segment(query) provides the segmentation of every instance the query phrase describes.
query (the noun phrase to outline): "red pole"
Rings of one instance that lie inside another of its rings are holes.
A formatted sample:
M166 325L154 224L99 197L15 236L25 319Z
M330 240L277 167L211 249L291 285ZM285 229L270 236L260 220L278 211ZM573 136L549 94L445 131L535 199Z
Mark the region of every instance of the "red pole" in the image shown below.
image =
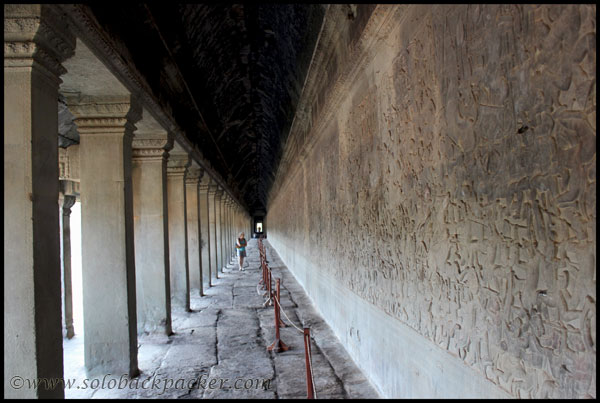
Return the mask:
M306 371L307 393L307 399L314 399L314 386L312 382L311 370L310 363L310 328L304 328L304 335L305 353Z
M275 301L275 306L274 310L275 314L275 326L276 338L274 342L267 348L268 352L273 350L276 352L285 351L289 350L289 346L280 340L280 332L279 328L280 316L280 308L276 299ZM276 279L278 291L279 289L280 279Z
M260 279L258 284L261 285L259 284L264 284L264 263L262 259L261 260L262 277L261 279Z
M268 297L269 305L272 305L272 290L271 285L272 287L272 282L271 271L269 270L267 270L267 283Z
M277 301L281 302L280 289L280 280L278 277L277 282L277 287L276 291ZM286 325L281 318L280 312L279 314L279 326L283 327L287 327L287 323ZM278 305L277 309L279 310L280 308L279 302Z

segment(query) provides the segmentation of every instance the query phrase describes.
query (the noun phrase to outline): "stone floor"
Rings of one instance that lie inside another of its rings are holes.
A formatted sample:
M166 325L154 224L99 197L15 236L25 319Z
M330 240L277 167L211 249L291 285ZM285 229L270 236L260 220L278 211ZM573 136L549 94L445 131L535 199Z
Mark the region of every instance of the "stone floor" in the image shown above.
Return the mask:
M276 353L265 350L275 340L274 307L263 307L264 299L259 293L260 262L256 240L251 239L248 247L247 268L241 273L232 265L214 281L204 297L199 296L198 290L193 290L191 302L192 312L173 311L173 329L175 334L169 337L159 334L140 335L138 357L141 376L132 380L115 374L93 377L86 373L83 364L83 335L64 342L65 364L65 380L74 379L72 386L65 389L65 398L306 398L306 377L303 335L293 325L281 329L281 340L291 347L289 351ZM281 278L281 306L291 320L298 328L310 327L313 338L312 350L313 374L317 398L376 398L380 397L357 367L329 327L316 312L306 294L266 241L267 256L274 278ZM288 319L282 314L283 321L289 323Z

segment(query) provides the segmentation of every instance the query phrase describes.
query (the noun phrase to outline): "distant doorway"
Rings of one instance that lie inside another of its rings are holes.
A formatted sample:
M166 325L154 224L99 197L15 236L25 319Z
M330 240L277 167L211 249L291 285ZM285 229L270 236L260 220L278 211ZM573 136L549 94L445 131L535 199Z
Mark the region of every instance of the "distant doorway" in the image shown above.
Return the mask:
M252 238L266 237L266 230L265 219L264 215L260 215L262 216L254 216L253 219L253 231Z

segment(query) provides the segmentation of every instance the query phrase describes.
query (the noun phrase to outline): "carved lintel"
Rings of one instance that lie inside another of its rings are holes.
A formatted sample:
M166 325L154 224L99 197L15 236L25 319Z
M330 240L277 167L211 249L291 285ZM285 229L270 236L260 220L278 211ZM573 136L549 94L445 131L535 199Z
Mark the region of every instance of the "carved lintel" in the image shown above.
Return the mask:
M79 169L79 150L78 145L74 145L66 149L58 147L59 155L58 161L59 163L59 180L70 180L79 181L80 176Z
M59 153L59 179L68 179L70 176L70 171L68 154L66 149L60 148L58 149Z

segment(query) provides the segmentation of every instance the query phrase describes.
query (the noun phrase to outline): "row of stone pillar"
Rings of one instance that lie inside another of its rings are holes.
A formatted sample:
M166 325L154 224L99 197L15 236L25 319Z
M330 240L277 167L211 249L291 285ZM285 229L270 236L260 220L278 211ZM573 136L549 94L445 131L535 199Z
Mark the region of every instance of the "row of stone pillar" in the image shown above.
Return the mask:
M135 124L142 118L142 107L130 94L98 95L79 92L64 94L80 135L79 160L81 215L85 366L93 372L138 374L137 353L137 331L163 330L170 335L172 304L190 310L190 290L197 288L201 294L231 258L236 231L245 227L249 218L242 208L179 147L175 145L171 134L164 130L137 132ZM60 225L58 208L59 186L57 131L59 77L67 72L61 64L74 54L76 41L63 16L50 5L5 5L4 98L4 214L4 302L4 377L5 397L65 397L62 388L41 384L36 388L15 388L11 381L15 377L32 380L63 378ZM62 236L68 236L68 220L63 220ZM68 253L64 253L65 272L68 276ZM72 332L72 323L66 323L67 333Z
M80 165L82 212L82 255L85 364L87 368L107 371L128 370L130 374L137 374L137 332L150 332L161 329L168 335L172 334L171 312L178 307L189 312L192 288L202 295L205 287L210 287L231 258L233 225L228 218L231 213L241 214L241 209L225 191L182 149L174 146L172 137L165 132L144 133L128 139L126 129L116 135L103 132L88 132L84 124L89 118L79 108L80 104L69 105L76 117L75 122L80 130Z
M233 249L232 235L243 214L241 208L234 201L215 181L205 174L203 169L183 151L169 152L173 144L165 133L161 140L158 133L154 133L153 139L134 139L133 144L133 166L132 171L134 204L133 209L135 235L138 331L152 331L163 325L167 334L171 334L170 309L170 300L186 310L190 311L190 294L194 289L203 297L205 288L212 286L212 281L230 260Z

